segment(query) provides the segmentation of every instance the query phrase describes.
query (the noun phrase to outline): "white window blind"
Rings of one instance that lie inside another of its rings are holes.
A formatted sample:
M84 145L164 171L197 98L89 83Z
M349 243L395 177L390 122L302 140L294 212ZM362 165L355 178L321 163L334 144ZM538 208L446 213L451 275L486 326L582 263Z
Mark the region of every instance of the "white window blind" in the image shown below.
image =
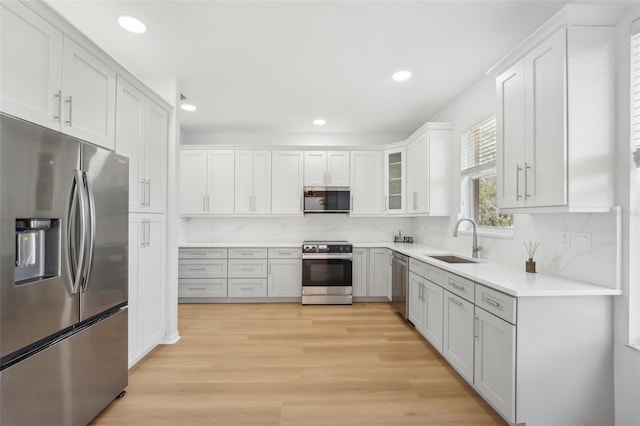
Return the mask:
M471 127L462 134L461 141L461 172L467 172L495 164L496 156L496 117L494 115Z
M636 21L632 24L631 49L631 56L630 60L631 68L631 118L631 137L634 148L633 159L636 167L640 167L640 21Z

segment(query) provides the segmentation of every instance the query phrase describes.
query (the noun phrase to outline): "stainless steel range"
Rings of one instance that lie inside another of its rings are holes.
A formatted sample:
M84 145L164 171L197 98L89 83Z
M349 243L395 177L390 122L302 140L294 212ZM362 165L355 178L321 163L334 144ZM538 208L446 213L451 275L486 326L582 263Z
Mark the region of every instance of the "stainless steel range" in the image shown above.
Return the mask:
M302 252L302 304L352 304L352 273L353 245L345 241L309 241L303 243Z

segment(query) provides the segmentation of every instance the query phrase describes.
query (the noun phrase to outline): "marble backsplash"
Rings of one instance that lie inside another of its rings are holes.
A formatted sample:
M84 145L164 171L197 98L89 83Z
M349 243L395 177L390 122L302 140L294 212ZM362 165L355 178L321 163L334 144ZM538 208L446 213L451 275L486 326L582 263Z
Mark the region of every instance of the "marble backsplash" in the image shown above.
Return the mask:
M514 215L513 237L499 237L479 236L480 257L523 267L528 256L523 243L529 241L539 241L540 245L535 255L536 267L537 272L565 277L612 288L617 287L617 222L615 214L604 214L571 213L573 214L520 214ZM453 229L456 223L456 217L446 218L427 218L414 218L414 232L419 242L448 249L454 252L467 255L471 255L472 237L470 233L459 234L458 238L452 237ZM561 232L569 232L569 247L564 247L561 240ZM590 239L590 249L584 248L580 234L587 234Z
M226 218L199 218L195 217L181 219L180 241L185 243L204 242L301 242L305 240L345 240L355 242L376 242L391 241L400 229L404 235L410 235L412 228L412 218L353 218L343 214L309 214L301 217Z

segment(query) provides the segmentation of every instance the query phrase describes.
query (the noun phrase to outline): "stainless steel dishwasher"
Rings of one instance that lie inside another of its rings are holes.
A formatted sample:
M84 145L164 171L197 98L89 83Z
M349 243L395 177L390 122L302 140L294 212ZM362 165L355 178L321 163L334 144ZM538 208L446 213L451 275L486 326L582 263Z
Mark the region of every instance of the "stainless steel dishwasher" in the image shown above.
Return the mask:
M408 306L407 299L408 295L409 257L394 251L392 257L392 304L395 310L401 314L406 319L408 315Z

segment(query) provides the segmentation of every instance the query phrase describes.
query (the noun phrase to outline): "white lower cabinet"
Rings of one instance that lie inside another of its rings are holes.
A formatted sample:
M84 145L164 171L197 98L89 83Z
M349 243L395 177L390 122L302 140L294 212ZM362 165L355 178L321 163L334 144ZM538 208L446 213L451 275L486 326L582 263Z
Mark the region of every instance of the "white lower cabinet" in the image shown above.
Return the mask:
M178 297L227 297L227 279L208 279L198 278L194 279L184 278L179 279Z
M227 297L227 249L211 248L179 248L179 254L178 277L178 297L183 298L216 297Z
M353 297L363 297L367 296L367 287L368 265L368 258L369 250L365 248L353 248L352 275L352 292Z
M475 345L475 360L474 385L477 391L488 401L507 419L511 422L515 422L515 354L516 326L509 323L487 312L480 308L476 307L475 316L476 326Z
M409 307L409 312L408 319L420 333L424 335L424 323L426 308L426 304L423 297L424 283L423 278L412 272L410 272L409 277L408 297Z
M388 249L384 248L371 248L369 251L369 272L367 280L367 296L376 297L387 297L391 287L390 284L390 253Z
M267 297L301 297L302 269L302 259L269 259L268 270L268 281Z
M267 249L255 248L229 248L228 271L228 298L244 298L267 297Z
M612 307L611 296L562 296L514 297L418 260L411 258L409 285L409 319L416 328L503 418L510 424L543 425L601 425L614 423L612 335Z
M425 279L423 286L423 297L425 304L424 331L423 334L428 341L440 352L443 353L443 321L444 299L444 290L439 286Z
M228 281L228 298L242 298L267 297L267 280L259 278L230 278Z
M165 222L164 215L151 215L131 214L129 221L129 366L133 365L158 344L164 334L165 314L165 276L160 265L165 265Z
M228 260L228 278L266 278L267 274L267 259L231 259Z
M434 276L434 272L441 271L429 265L411 258L410 263L409 286L409 319L415 327L439 352L443 353L443 326L444 292L443 288L424 277L427 276Z
M302 264L300 247L272 248L240 247L228 248L181 247L179 251L179 296L182 302L198 301L193 299L217 299L216 302L220 302L224 299L249 298L301 298Z
M474 305L458 296L448 291L444 290L444 306L443 337L443 355L449 362L469 383L473 383L474 341Z
M384 248L353 248L352 276L352 293L354 297L387 298L390 300L389 293L391 289L390 280L391 273L390 268L390 253L388 249ZM370 299L373 301L379 300L377 299Z

